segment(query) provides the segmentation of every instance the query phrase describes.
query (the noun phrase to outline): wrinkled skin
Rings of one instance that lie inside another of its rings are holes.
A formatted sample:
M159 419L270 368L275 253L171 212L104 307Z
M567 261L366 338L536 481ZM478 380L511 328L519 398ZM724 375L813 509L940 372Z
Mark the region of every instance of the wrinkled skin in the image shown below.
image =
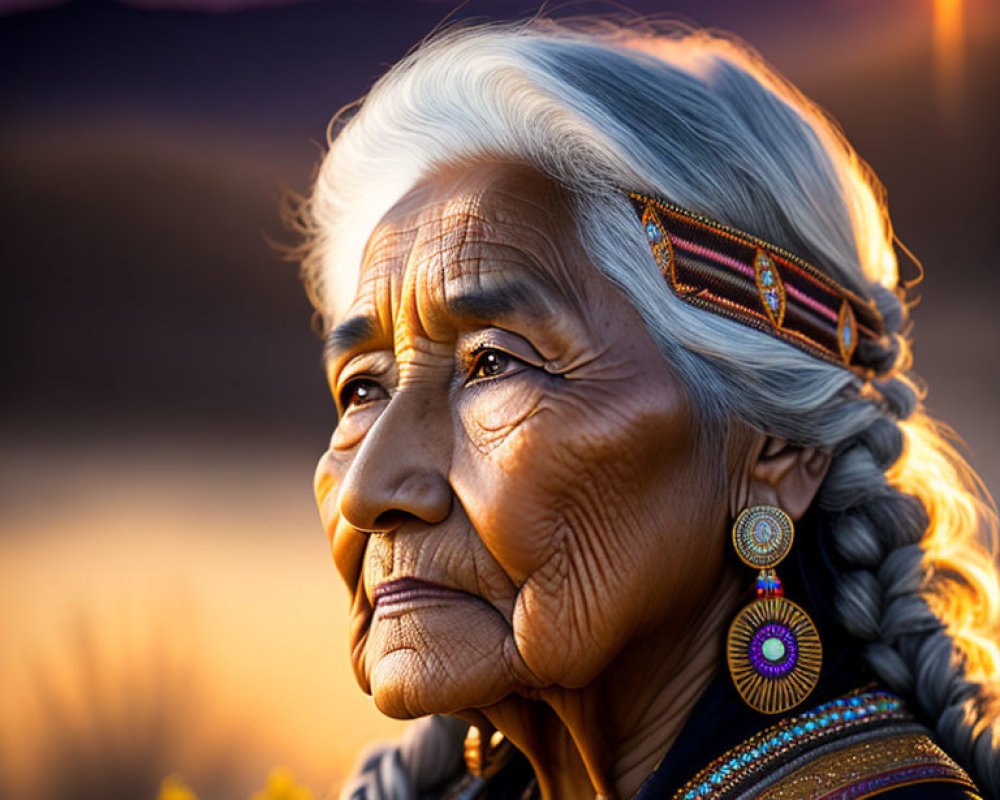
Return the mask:
M327 369L341 419L316 472L316 495L338 569L352 594L351 653L357 679L383 712L399 718L448 712L503 729L532 760L546 796L630 795L665 751L694 701L721 662L721 634L739 600L740 576L724 558L727 524L743 503L781 500L774 478L756 465L785 450L743 430L730 438L728 456L706 452L690 402L631 305L586 259L561 190L528 168L497 164L435 174L391 208L369 240L353 304L329 339ZM377 585L408 576L460 591L387 608L374 604ZM816 490L801 468L791 469L808 494Z

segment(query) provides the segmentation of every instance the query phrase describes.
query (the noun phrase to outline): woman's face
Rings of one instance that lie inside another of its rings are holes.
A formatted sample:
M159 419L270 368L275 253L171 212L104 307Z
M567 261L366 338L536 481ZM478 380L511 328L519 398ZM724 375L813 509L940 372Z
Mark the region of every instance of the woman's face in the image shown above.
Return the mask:
M340 420L316 472L315 493L337 566L351 593L351 654L357 678L383 711L399 718L480 707L546 687L580 688L596 680L622 650L648 636L677 635L709 599L722 562L727 509L718 477L718 454L706 454L687 398L632 307L586 259L561 190L527 167L487 165L456 173L441 173L414 189L388 212L369 240L353 305L327 340L327 369Z

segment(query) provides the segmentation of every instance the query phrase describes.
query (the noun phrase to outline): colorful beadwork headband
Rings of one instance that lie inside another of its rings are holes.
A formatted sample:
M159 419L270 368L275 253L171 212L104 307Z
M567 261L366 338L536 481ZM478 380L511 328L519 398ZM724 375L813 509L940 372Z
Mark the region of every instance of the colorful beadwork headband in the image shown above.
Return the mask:
M758 238L660 200L641 194L628 194L639 216L655 259L674 293L685 302L761 330L789 343L810 354L847 368L863 371L854 359L859 339L877 340L884 335L884 326L875 306L842 286L803 259Z

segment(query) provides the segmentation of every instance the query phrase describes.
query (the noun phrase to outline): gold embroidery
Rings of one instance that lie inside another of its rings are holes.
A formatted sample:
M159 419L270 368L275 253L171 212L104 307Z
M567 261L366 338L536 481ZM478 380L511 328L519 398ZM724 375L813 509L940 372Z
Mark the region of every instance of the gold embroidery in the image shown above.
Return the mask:
M866 741L816 758L757 795L757 800L818 800L833 796L843 796L859 800L891 787L922 780L942 780L960 783L973 790L975 786L961 768L927 736L921 733ZM895 772L895 779L889 776Z
M676 792L672 800L722 800L744 783L754 781L773 770L775 764L794 757L805 750L835 742L849 734L858 735L887 723L905 723L913 718L900 699L889 692L865 689L856 691L779 722L753 735L706 766Z

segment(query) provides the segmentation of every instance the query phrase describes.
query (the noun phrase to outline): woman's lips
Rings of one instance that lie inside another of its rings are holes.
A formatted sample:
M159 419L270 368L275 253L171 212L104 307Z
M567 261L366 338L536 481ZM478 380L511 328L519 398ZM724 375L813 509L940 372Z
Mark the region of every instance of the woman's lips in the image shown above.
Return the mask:
M385 609L402 606L418 601L438 599L451 599L467 593L411 577L402 577L385 582L376 586L372 593L372 601L375 609Z

